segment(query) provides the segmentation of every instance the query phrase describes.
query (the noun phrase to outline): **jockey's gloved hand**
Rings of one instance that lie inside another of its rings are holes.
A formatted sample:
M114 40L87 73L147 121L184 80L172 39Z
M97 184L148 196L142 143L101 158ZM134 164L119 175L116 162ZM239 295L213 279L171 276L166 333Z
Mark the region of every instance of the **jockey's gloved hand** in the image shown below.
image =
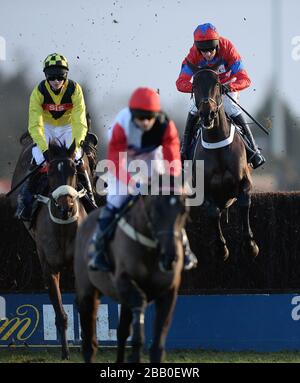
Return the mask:
M222 94L226 94L230 92L231 92L230 85L228 84L222 84Z
M47 150L43 152L43 155L47 163L50 161L49 156L49 151L47 148Z

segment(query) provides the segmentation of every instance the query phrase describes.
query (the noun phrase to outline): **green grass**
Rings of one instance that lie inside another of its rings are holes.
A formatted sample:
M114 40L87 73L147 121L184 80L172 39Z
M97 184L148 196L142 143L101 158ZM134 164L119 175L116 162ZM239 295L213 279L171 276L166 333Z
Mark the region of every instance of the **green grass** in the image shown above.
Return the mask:
M192 350L184 350L174 351L168 350L166 355L165 362L174 363L300 363L300 351L285 351L269 353L245 352L222 352L216 351ZM60 350L56 348L41 349L29 348L26 349L9 347L11 348L0 348L0 363L82 363L82 357L79 348L71 348L71 361L61 361L60 356ZM100 348L97 354L97 363L113 363L116 355L116 348ZM148 356L146 352L143 355L143 362L148 362Z

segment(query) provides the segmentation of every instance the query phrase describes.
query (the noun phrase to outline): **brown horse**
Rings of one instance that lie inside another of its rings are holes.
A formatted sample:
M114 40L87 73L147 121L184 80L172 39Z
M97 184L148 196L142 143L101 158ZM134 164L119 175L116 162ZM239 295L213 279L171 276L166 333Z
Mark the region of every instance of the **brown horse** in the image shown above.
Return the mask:
M240 209L242 219L243 235L243 247L245 251L255 257L259 251L258 247L254 240L249 221L249 211L251 203L250 192L252 188L252 181L250 169L247 160L245 146L241 137L236 128L227 118L223 107L221 86L217 73L212 69L205 68L201 69L189 62L189 66L193 72L193 92L198 112L200 128L196 139L193 160L204 160L204 202L203 206L213 221L217 233L216 250L224 256L224 260L228 259L229 253L222 231L220 222L222 212L236 201Z
M99 211L92 212L81 226L77 234L75 256L75 279L78 309L80 314L83 358L87 362L94 361L98 345L96 337L96 318L99 296L105 295L121 303L121 309L119 325L117 333L118 346L117 355L117 362L124 362L125 344L130 332L130 324L133 328L132 339L132 351L128 361L133 362L140 362L141 356L141 351L144 341L144 313L148 303L154 300L156 307L153 342L150 351L150 362L161 362L164 352L166 338L171 321L181 279L181 273L183 266L183 254L181 230L185 223L187 212L184 202L184 197L179 195L139 196L131 208L119 221L112 240L109 245L109 257L114 266L114 273L104 273L100 271L89 271L87 265L88 261L87 256L89 242L96 228Z
M87 215L80 199L85 193L76 190L77 184L77 174L75 160L75 145L74 141L69 149L54 142L50 142L49 145L48 184L49 191L46 196L38 196L38 200L43 203L37 209L35 216L34 224L29 227L28 223L25 224L35 242L42 270L45 285L48 290L49 296L55 311L55 321L56 327L61 338L62 350L62 359L69 359L69 351L66 334L67 328L67 315L63 307L60 286L60 274L63 268L67 267L71 270L74 252L76 230L83 220ZM24 175L24 171L28 169L31 156L31 150L32 144L29 142L23 149L15 170L12 182L13 188ZM11 195L12 205L16 204L17 191Z

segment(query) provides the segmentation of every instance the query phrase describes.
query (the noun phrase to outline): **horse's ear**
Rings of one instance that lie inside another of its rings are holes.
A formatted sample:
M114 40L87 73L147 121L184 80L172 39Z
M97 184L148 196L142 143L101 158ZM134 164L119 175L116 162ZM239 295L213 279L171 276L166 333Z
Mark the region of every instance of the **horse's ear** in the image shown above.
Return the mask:
M187 59L186 62L189 68L192 70L193 74L197 73L201 68L200 68L189 61Z
M58 146L56 141L54 140L50 140L48 144L49 155L52 157L55 157L53 156L57 155L58 151Z
M91 117L88 111L86 114L87 128L88 126L88 133L91 129L91 122L92 124L91 120Z
M74 139L71 145L68 150L68 155L69 157L73 157L74 153L75 153L76 147L75 139Z

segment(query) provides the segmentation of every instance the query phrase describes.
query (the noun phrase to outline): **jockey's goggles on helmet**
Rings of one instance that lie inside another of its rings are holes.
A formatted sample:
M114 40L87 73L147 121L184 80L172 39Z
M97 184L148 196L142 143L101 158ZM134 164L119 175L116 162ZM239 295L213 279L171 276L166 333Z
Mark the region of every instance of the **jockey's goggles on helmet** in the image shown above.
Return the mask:
M219 45L219 40L206 40L202 41L195 41L194 43L198 50L204 52L208 51L212 51L218 47Z
M150 120L157 117L157 112L147 111L145 110L131 109L132 116L134 119L143 120Z
M205 49L200 49L201 52L212 52L217 48L207 48Z
M59 81L64 80L66 80L68 72L68 70L64 68L56 66L53 66L49 67L44 70L47 80L53 81L55 79L59 79Z
M48 77L47 75L47 80L50 81L56 81L54 80L61 81L65 81L67 77L68 76L58 75L49 75Z

